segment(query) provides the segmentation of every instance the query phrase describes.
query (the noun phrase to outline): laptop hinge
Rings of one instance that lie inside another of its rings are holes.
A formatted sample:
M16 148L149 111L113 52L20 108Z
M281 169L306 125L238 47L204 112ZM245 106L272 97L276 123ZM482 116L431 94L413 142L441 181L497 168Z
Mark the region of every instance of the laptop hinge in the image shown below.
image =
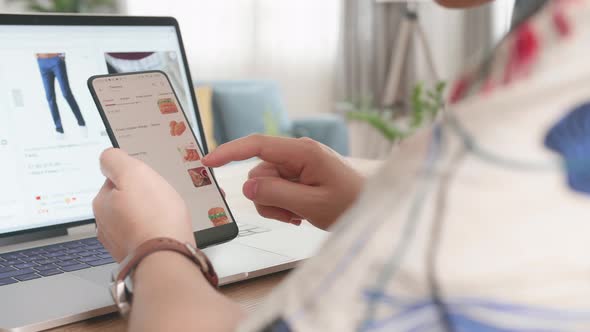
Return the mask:
M26 234L22 234L0 238L0 247L5 246L45 239L55 237L63 236L68 235L68 230L65 226L64 228L59 228L47 230L39 231L27 232Z

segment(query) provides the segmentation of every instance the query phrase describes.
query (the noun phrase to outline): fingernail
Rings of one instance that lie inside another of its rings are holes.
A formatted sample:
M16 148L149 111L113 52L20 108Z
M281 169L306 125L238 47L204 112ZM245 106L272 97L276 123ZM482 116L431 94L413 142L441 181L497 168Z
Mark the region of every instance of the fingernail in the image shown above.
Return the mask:
M289 222L294 225L299 226L301 225L302 221L301 219L293 219Z
M255 198L257 189L257 181L254 179L248 179L244 184L243 189L243 193L248 199L252 200Z
M209 158L207 157L210 155L206 155L202 157L201 162L204 164L206 164Z

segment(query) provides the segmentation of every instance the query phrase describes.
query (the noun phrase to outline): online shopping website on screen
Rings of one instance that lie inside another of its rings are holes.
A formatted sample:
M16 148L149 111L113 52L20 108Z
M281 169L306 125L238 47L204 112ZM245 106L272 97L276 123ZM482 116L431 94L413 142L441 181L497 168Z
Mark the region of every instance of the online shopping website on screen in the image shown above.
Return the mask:
M202 165L201 160L202 156L192 132L186 123L186 119L165 76L159 73L144 73L144 74L97 78L92 83L96 94L119 146L128 153L149 165L170 183L186 202L192 219L193 229L198 230L229 223L231 217L227 212L227 207L207 168Z
M88 77L99 74L118 73L147 70L161 70L167 73L179 97L179 102L187 113L191 125L196 122L174 27L104 27L0 26L0 94L0 234L15 231L93 218L91 202L104 180L98 165L98 157L105 148L110 147L110 142L86 84Z

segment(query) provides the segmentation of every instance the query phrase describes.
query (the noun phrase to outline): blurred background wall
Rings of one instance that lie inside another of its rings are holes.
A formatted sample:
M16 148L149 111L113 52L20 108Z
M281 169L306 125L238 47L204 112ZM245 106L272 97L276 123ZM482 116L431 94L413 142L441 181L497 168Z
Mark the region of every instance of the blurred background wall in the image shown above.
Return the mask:
M369 96L379 105L397 41L405 3L400 1L371 0L118 0L69 0L82 5L83 11L135 15L175 16L180 23L193 78L200 81L265 80L276 82L281 92L287 114L294 119L320 114L337 112L337 104ZM443 80L451 80L464 65L480 57L504 35L509 27L513 0L501 0L481 8L464 11L444 9L431 1L416 1L420 24L423 28L437 68ZM407 96L414 82L430 78L422 48L414 42L401 87L401 98ZM68 3L68 0L0 0L0 12L31 12L31 4L50 6L56 3Z

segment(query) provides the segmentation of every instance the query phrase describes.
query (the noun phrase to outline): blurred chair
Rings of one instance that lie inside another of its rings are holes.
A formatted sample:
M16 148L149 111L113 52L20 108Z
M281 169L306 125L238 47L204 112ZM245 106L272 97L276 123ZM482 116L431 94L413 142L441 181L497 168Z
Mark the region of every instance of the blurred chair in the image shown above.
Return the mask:
M197 98L205 132L210 150L220 144L255 133L295 137L309 137L326 145L343 155L348 155L349 151L348 131L346 121L338 115L327 113L305 118L291 120L288 116L277 83L270 81L247 80L249 81L199 81L195 82Z
M211 107L212 93L212 88L205 86L195 88L195 93L197 100L201 122L205 136L206 142L209 149L211 152L218 145L214 136L214 132L213 115Z

